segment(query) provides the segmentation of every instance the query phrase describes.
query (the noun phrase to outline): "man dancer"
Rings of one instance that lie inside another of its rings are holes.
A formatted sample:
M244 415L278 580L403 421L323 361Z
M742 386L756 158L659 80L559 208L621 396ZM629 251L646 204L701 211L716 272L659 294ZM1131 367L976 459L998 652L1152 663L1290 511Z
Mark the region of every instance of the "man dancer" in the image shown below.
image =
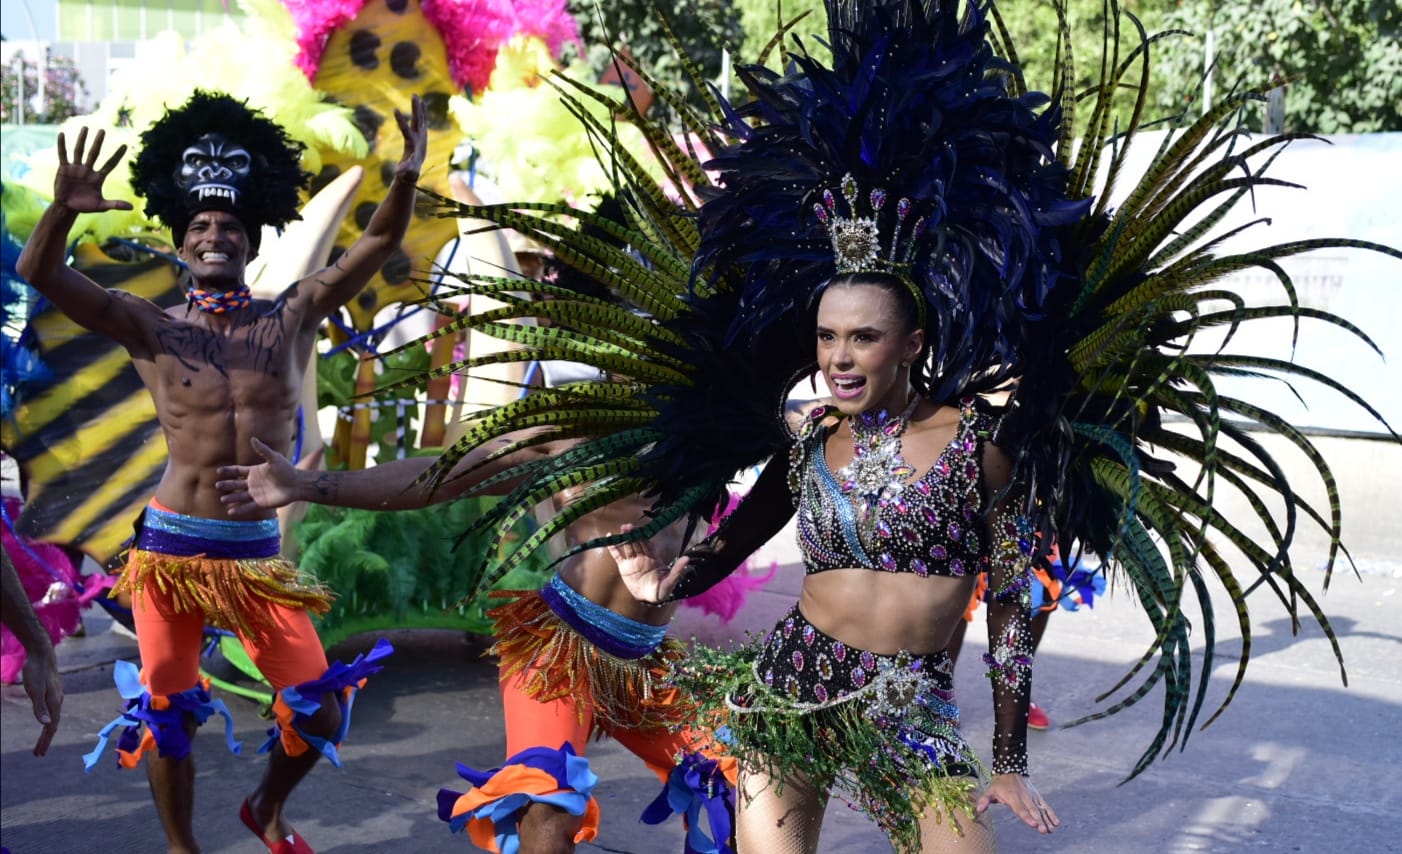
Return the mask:
M697 743L709 741L689 727L695 710L691 700L668 682L671 664L683 654L681 644L665 635L677 603L659 606L640 603L628 593L606 548L574 554L541 591L497 591L504 603L492 609L507 735L506 762L488 772L459 772L476 787L464 795L444 788L439 795L439 815L456 831L465 828L474 842L488 851L518 850L524 854L559 854L595 837L599 811L590 791L597 780L583 755L590 738L611 737L642 759L663 783L664 791L643 814L643 821L658 823L674 811L683 813L689 827L687 850L729 850L734 807L735 761L697 753ZM361 509L402 510L450 500L522 459L563 453L580 440L552 440L499 458L459 477L450 473L436 490L417 480L435 460L431 456L398 460L359 471L309 472L295 469L287 459L255 439L255 448L269 462L256 466L237 465L220 468L218 484L231 516L265 513L290 502L302 500ZM618 532L624 524L640 524L650 503L636 496L584 515L566 530L570 546ZM660 531L651 542L659 554L677 555L683 547L684 523ZM464 473L513 438L469 452L454 469ZM575 498L567 489L553 498L557 511ZM700 818L704 813L713 839L706 836Z
M308 176L299 168L300 147L278 125L229 96L198 92L182 108L169 111L142 136L142 150L132 166L133 183L147 200L146 211L168 225L191 280L188 305L166 311L132 294L103 288L65 264L67 238L78 214L130 208L129 203L104 198L101 186L126 152L123 146L99 167L104 134L81 130L70 154L60 133L54 195L16 264L19 273L72 320L123 345L152 397L170 453L153 501L143 515L118 590L130 591L142 664L139 685L119 667L119 686L130 703L120 722L131 725L120 744L122 764L133 767L151 746L147 773L170 853L199 851L192 825L194 768L189 743L196 726L221 707L198 681L198 655L205 622L237 632L257 667L277 691L277 728L266 773L241 810L242 821L275 853L298 854L312 851L284 818L284 802L323 752L336 761L334 745L344 734L344 705L385 647L352 664L329 667L308 611L324 612L328 595L279 556L279 530L272 511L236 523L225 518L213 477L219 465L254 461L249 441L255 435L286 449L293 437L300 387L321 321L355 295L399 246L412 216L427 134L426 109L416 97L411 116L397 115L405 146L391 188L360 239L330 266L292 284L275 301L253 300L244 279L246 265L257 254L263 225L281 226L297 217L298 193Z

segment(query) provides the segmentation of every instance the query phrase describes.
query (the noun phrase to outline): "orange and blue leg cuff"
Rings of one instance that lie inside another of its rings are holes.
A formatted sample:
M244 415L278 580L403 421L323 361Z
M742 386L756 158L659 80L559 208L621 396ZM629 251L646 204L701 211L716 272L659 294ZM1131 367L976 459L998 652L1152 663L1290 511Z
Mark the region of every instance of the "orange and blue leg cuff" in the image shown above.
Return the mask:
M710 758L698 752L684 754L671 772L660 794L642 813L641 822L658 825L674 813L682 814L687 830L685 854L734 854L731 842L733 835L736 804L736 760L732 757Z
M589 842L597 836L600 808L591 793L599 778L590 770L588 759L577 755L567 741L558 749L539 747L528 748L507 759L502 767L480 772L459 763L457 773L475 787L465 794L442 788L438 796L438 815L456 833L465 829L473 843L483 849L501 854L517 854L520 847L518 827L519 811L533 803L547 803L584 820L575 838L575 842Z
M234 737L234 727L231 715L222 700L212 699L206 681L178 694L154 697L144 688L137 665L124 661L117 661L114 668L114 679L119 692L127 704L123 713L100 730L97 747L84 756L85 769L89 771L95 766L105 751L113 732L124 726L116 747L120 767L132 768L138 765L147 750L154 748L162 758L183 759L190 754L191 742L185 726L186 718L192 718L201 726L211 715L218 714L224 718L226 742L233 753L238 754L242 746Z
M337 748L348 732L354 698L359 689L363 687L368 677L384 669L378 662L393 652L393 646L381 637L369 653L358 655L349 665L338 661L331 665L321 677L279 690L272 706L277 723L268 730L268 739L259 749L260 753L269 752L280 742L288 756L298 756L310 748L316 749L337 767L342 767ZM306 733L304 723L321 709L323 696L328 693L335 694L340 708L340 726L329 739Z
M1068 567L1059 559L1051 563L1049 572L1035 570L1031 601L1036 609L1053 610L1058 607L1074 612L1082 606L1093 608L1095 596L1103 594L1106 587L1106 577L1100 569L1090 570L1081 569L1077 561Z

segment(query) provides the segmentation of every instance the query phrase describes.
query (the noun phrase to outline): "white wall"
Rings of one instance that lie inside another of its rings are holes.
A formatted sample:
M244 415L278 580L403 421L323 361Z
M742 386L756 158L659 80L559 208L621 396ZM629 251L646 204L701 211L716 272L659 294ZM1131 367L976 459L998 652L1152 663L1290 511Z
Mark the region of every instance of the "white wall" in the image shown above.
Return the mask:
M1262 188L1241 202L1215 230L1217 234L1264 216L1270 220L1221 245L1222 253L1325 237L1341 237L1402 246L1402 133L1331 136L1328 142L1309 140L1292 143L1272 164L1267 176L1303 185L1308 189ZM1387 361L1348 335L1315 321L1303 322L1293 361L1337 378L1376 406L1394 427L1402 430L1402 260L1367 251L1330 249L1287 259L1281 264L1294 281L1301 305L1337 313L1362 329L1381 347ZM1375 433L1383 431L1378 423L1344 397L1305 380L1295 386L1305 402L1300 403L1283 383L1251 379L1221 380L1218 392L1249 399L1302 427ZM1254 322L1230 344L1229 351L1291 359L1292 324L1287 321ZM1284 292L1275 276L1264 270L1236 274L1225 283L1254 306L1285 302ZM1157 147L1159 134L1146 135L1132 152L1129 174L1141 174ZM1221 338L1198 341L1196 349L1216 348ZM1111 199L1124 198L1130 185L1124 181ZM1243 148L1260 141L1260 136L1241 140Z

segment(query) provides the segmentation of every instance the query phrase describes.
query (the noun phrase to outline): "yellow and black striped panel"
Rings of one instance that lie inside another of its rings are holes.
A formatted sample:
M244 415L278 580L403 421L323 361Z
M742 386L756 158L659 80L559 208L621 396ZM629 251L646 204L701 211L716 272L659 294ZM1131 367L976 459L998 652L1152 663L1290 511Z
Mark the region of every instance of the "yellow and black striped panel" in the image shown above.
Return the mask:
M154 491L164 469L167 450L150 397L124 349L107 338L88 332L51 306L32 319L30 326L38 338L42 358L54 375L50 385L27 396L11 421L0 426L0 442L26 473L27 501L17 528L31 538L76 547L104 564L117 555L131 534L131 525ZM162 257L144 254L135 261L117 260L89 243L76 249L73 266L104 287L120 288L167 307L184 302L180 267Z

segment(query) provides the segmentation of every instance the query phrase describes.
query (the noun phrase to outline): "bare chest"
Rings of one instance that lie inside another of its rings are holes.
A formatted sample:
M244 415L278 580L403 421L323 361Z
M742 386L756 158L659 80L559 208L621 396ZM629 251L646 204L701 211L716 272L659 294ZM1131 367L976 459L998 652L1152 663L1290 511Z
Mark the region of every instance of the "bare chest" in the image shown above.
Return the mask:
M165 404L193 410L278 406L290 396L296 397L311 350L311 336L298 335L280 314L270 314L233 327L206 326L198 316L190 321L174 318L155 329L151 362L137 365L147 383Z

